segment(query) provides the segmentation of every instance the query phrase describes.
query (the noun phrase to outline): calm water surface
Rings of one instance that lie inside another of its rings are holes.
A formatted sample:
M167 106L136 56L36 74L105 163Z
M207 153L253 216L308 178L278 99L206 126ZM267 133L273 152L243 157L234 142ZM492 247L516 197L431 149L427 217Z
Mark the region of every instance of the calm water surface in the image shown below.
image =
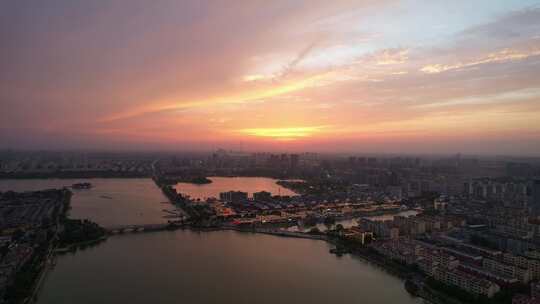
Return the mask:
M404 288L401 280L357 258L347 255L340 258L328 253L330 246L322 241L286 238L226 231L198 233L186 230L182 231L133 234L114 236L99 245L71 254L58 256L56 267L49 273L38 298L38 304L83 304L194 303L273 303L357 303L404 304L421 303L420 299L411 298ZM114 225L163 220L161 209L173 207L159 203L165 200L157 188L150 179L91 179L95 189L76 191L72 201L72 217L89 218L102 224ZM81 180L0 180L0 191L10 190L23 191L36 190L70 185ZM272 180L262 181L258 179L253 185L274 185ZM273 189L258 189L239 188L248 192ZM224 191L232 189L220 188L212 191ZM112 199L102 198L104 194Z
M228 231L197 233L189 231L176 231L114 236L101 245L59 258L56 268L49 276L40 295L38 304L143 303L305 303L313 304L324 303L368 303L372 304L421 303L419 299L412 299L403 287L403 282L375 267L348 255L339 258L328 253L329 245L321 241L285 238Z
M260 177L208 177L213 183L198 185L199 184L183 183L178 183L175 187L178 192L188 195L195 199L204 199L212 197L219 198L219 193L229 191L241 191L246 192L251 196L254 192L265 191L271 192L274 195L297 195L292 191L275 183L279 180L270 178Z
M0 191L32 191L70 186L74 183L85 181L92 183L93 188L86 190L73 190L74 194L71 201L70 218L88 218L104 226L109 226L135 224L146 224L163 223L167 221L163 209L173 210L173 205L161 203L168 201L150 178L136 179L107 179L97 178L95 179L47 179L25 180L0 180Z

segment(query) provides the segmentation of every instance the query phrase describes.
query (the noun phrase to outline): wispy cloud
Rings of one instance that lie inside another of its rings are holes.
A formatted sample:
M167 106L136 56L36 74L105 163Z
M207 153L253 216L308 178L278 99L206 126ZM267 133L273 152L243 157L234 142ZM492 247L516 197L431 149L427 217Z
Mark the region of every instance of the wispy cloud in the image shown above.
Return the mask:
M524 51L509 49L508 48L497 52L491 53L486 56L470 61L454 63L455 64L433 64L427 65L421 68L420 71L430 74L440 73L448 71L457 70L474 67L480 65L491 63L501 63L505 62L521 60L540 55L540 49L524 50Z
M385 49L373 55L376 65L388 65L401 64L405 63L408 59L408 55L409 51L408 49Z
M285 66L279 76L280 77L286 77L300 62L306 58L309 54L317 45L321 40L320 38L311 43L306 47L290 62Z
M442 101L438 102L428 103L417 105L412 106L412 108L434 108L454 106L469 105L491 104L498 103L511 102L519 100L525 100L535 98L540 99L540 88L529 88L515 91L505 92L498 94L478 95L452 99Z
M260 102L261 99L270 98L316 86L327 78L328 73L323 73L304 78L299 80L294 80L277 85L273 85L262 89L249 90L236 95L222 96L195 101L159 101L153 102L146 106L131 109L104 117L99 121L108 122L118 120L127 119L143 115L193 108L224 105L229 104L239 104L253 102Z
M69 132L80 130L78 142L114 141L128 137L134 141L160 142L169 146L201 140L231 142L240 138L247 141L273 143L278 150L286 143L274 143L274 139L292 141L286 144L304 144L327 138L346 141L349 146L369 146L367 139L384 141L398 151L402 146L387 138L406 136L418 142L418 150L434 145L425 134L461 136L473 128L476 133L497 132L514 135L538 130L540 90L540 8L527 6L527 1L488 2L482 1L456 1L451 12L441 2L407 3L409 13L403 15L403 5L394 1L335 1L313 0L251 2L247 1L213 2L197 0L172 1L167 5L141 0L131 0L138 5L126 5L121 1L103 5L84 1L56 0L63 4L51 7L41 2L10 4L0 19L0 67L0 128L16 130L11 138L25 138L29 141L50 129L61 139L74 138Z

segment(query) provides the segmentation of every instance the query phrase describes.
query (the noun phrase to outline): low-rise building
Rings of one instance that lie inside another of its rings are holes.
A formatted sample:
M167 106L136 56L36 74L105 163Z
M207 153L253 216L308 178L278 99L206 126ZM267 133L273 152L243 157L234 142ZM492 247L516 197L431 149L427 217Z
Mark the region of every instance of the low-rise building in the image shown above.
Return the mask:
M536 280L540 279L540 260L538 259L520 255L514 255L510 253L504 253L502 257L502 261L509 264L522 268L529 270L531 276L531 280Z
M521 267L507 263L502 262L492 259L483 259L483 268L484 268L496 274L518 279L522 283L528 283L531 279L531 272L529 269Z
M352 227L348 229L347 229L343 232L343 236L347 239L353 240L358 242L362 244L363 245L370 242L373 238L373 232L364 230L359 227Z
M498 285L488 280L483 279L475 275L456 269L447 269L440 267L435 270L434 277L437 280L447 285L456 286L469 292L478 295L480 295L490 298L501 289Z

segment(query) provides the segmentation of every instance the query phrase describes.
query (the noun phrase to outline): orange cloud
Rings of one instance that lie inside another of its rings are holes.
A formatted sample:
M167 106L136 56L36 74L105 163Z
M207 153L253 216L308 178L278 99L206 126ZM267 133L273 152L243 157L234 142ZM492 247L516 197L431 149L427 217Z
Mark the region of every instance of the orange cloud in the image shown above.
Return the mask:
M194 108L230 104L237 104L246 103L267 98L270 98L297 91L323 84L325 79L328 79L330 73L323 73L307 77L303 79L295 80L282 84L261 89L253 90L238 94L220 97L210 98L204 100L194 101L163 101L151 102L150 105L136 108L123 112L108 116L100 120L102 122L108 122L135 117L147 114Z

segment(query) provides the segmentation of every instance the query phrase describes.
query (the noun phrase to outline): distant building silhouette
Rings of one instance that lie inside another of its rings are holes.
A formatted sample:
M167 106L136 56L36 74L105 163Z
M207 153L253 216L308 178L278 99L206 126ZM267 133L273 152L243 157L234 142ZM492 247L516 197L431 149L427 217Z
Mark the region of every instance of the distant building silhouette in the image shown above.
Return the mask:
M532 188L532 201L531 208L533 215L538 216L540 216L540 179L537 179L533 181Z

